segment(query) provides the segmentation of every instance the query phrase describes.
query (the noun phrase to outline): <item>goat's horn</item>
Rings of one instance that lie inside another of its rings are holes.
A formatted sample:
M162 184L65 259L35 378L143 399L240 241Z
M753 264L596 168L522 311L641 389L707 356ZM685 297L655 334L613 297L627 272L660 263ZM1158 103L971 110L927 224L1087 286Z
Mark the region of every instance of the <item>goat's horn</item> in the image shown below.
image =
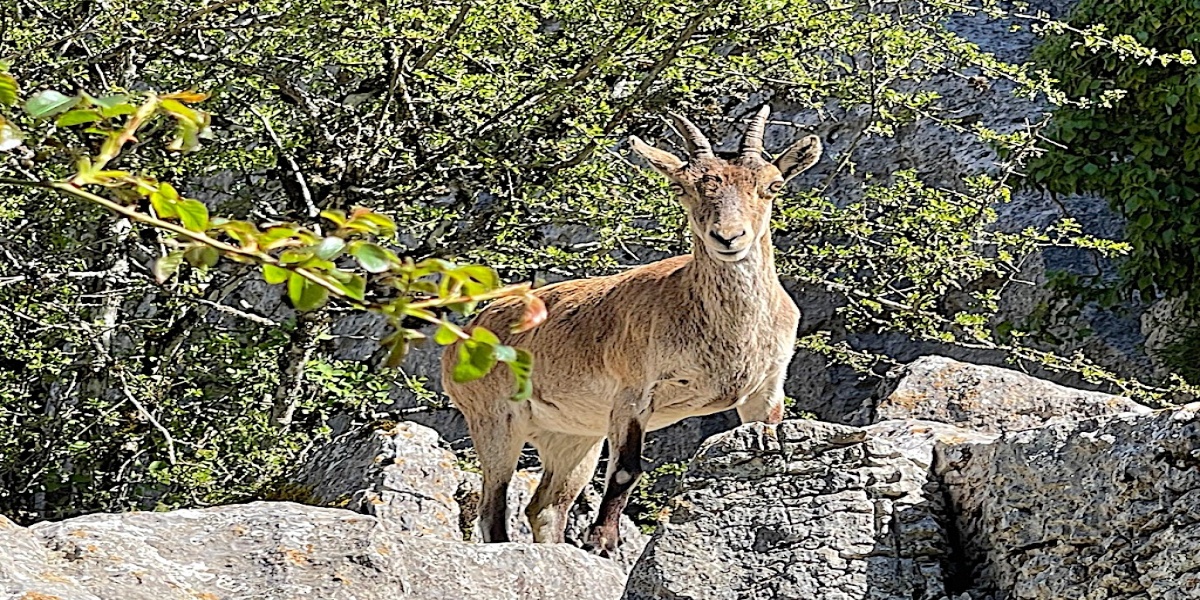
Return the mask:
M675 113L668 113L668 114L682 134L688 154L696 158L713 157L714 153L708 140L697 126L684 117Z
M740 154L744 156L761 156L764 151L763 140L767 119L770 113L770 105L764 105L757 113L748 126L740 148Z

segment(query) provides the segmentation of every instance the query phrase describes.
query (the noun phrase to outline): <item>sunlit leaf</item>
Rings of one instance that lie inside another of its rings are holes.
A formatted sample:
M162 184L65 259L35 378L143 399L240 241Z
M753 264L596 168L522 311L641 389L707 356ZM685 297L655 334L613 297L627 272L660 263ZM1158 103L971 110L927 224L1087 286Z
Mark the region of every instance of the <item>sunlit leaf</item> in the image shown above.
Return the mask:
M190 90L184 91L171 93L160 96L161 99L165 99L176 100L180 102L191 103L201 102L211 97L207 94Z
M266 282L273 285L282 283L288 280L291 273L289 270L269 264L262 265L263 277Z
M201 232L207 230L209 221L208 209L202 202L192 199L188 199L175 204L175 209L183 225L189 230Z
M350 297L356 300L363 300L365 294L366 284L365 278L357 274L349 273L345 281L338 281L334 284ZM337 273L341 271L334 271L331 273Z
M35 118L45 118L59 114L68 110L77 104L81 98L77 96L66 96L54 90L45 90L29 98L24 107L27 114Z
M293 271L288 278L288 294L293 306L299 311L308 311L322 307L328 300L328 290Z
M343 239L335 236L331 236L323 239L315 250L316 256L322 259L331 260L338 256L345 247L347 243Z
M313 250L305 247L304 249L288 249L281 253L279 259L282 264L297 264L305 262L313 257Z
M458 359L452 372L452 379L458 383L464 383L482 378L494 367L497 361L491 345L473 340L466 340L458 346Z
M500 343L500 341L496 335L488 329L481 327L475 327L472 332L471 337L474 340L490 345L496 345Z
M65 127L102 120L103 116L99 111L92 109L80 109L68 111L57 118L54 124L59 127Z
M382 273L390 269L394 255L390 252L376 244L359 240L355 240L348 245L348 252L358 260L363 269L371 273Z
M434 341L440 345L448 345L466 337L466 334L457 326L447 321L442 321L437 330L434 337Z
M339 227L343 226L346 221L346 215L344 211L335 209L327 209L320 212L320 216L332 222Z

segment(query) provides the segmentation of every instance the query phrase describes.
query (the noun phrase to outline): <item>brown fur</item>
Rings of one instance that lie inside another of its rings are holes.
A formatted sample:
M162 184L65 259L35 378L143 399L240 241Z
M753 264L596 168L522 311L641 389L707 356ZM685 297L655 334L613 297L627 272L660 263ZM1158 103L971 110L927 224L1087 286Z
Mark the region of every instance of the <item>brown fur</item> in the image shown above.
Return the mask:
M632 147L671 180L689 214L694 252L634 268L616 275L561 282L534 291L547 304L547 321L526 333L508 333L521 316L524 304L513 298L491 304L472 323L495 332L504 343L528 349L535 355L532 398L521 403L508 400L514 387L511 375L501 368L474 382L456 383L450 378L457 354L453 346L443 354L443 382L449 396L466 417L484 474L481 527L486 541L507 541L505 491L523 444L528 440L537 448L544 466L544 476L527 510L537 542L561 542L569 506L593 474L604 438L611 448L604 500L590 535L592 544L602 552L611 552L617 544L617 519L640 473L642 435L686 418L736 408L742 421L778 421L782 418L783 382L793 350L799 311L780 283L774 265L769 221L773 194L785 180L814 164L820 153L820 142L811 135L785 151L773 165L761 158L761 131L767 114L763 110L754 125L759 145L730 161L710 155L706 139L688 163L633 138Z

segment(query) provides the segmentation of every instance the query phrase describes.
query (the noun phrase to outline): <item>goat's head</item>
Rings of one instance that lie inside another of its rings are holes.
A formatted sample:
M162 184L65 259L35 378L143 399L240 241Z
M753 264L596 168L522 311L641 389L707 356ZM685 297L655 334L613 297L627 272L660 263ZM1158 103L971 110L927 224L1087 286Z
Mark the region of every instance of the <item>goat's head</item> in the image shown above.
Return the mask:
M737 155L718 157L698 127L682 116L670 114L683 136L688 155L686 161L670 153L648 145L635 136L631 137L631 147L671 181L673 189L688 211L690 227L709 255L718 261L737 262L749 255L756 244L769 230L772 200L791 178L811 167L820 157L822 146L817 136L806 136L787 149L772 163L763 158L763 136L770 109L765 105L750 122Z

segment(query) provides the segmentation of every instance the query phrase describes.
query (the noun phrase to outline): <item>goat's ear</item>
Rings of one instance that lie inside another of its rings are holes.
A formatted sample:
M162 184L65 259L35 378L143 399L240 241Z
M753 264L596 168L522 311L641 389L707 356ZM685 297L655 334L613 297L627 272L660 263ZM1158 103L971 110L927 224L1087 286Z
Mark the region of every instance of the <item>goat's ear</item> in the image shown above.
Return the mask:
M815 164L822 154L822 144L817 136L809 135L795 143L780 155L774 163L786 181L807 170Z
M638 154L647 160L654 169L671 179L676 178L680 169L685 165L684 161L673 154L648 145L636 136L630 136L630 147Z

